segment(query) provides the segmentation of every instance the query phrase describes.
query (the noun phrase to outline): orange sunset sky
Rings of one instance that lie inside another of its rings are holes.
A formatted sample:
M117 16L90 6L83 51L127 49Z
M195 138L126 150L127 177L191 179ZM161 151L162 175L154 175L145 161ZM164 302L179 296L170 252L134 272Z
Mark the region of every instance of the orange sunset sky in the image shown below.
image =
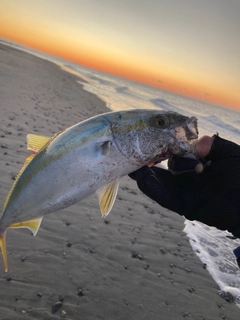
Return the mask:
M199 100L222 106L240 110L240 21L239 17L240 7L240 0L120 0L50 0L0 0L0 38L9 40L80 64L84 66L99 70Z

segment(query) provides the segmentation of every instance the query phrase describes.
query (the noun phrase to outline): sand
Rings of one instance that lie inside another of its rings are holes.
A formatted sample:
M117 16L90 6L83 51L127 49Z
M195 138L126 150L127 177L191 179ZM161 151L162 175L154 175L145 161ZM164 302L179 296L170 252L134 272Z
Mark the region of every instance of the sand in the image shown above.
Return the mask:
M97 199L93 196L71 207L45 217L37 236L33 237L27 229L9 230L7 236L7 243L9 263L9 272L5 273L1 257L0 262L0 320L36 319L47 320L53 319L110 320L181 319L185 318L202 320L229 319L239 319L240 313L239 309L219 296L219 289L201 262L193 252L183 229L183 218L161 207L149 199L138 190L134 181L125 176L121 181L119 193L112 212L105 221L101 217ZM15 177L29 153L26 149L26 133L35 133L50 135L91 116L109 111L104 102L94 95L86 91L76 82L79 78L62 70L52 63L4 45L0 45L0 108L1 112L0 127L0 200L2 210L6 197Z

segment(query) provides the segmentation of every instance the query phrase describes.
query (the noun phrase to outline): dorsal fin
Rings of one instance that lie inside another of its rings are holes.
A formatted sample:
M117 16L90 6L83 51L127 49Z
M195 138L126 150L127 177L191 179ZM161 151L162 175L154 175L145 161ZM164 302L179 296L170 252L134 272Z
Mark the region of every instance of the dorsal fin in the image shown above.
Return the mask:
M27 149L35 152L35 154L33 154L28 157L27 158L22 168L16 177L14 182L9 192L4 205L3 211L3 215L7 207L7 205L15 187L19 179L26 168L29 164L34 158L36 156L36 152L37 152L45 146L51 141L52 137L42 136L37 135L33 134L28 134L27 137Z
M16 184L17 184L18 181L23 172L30 162L32 161L36 154L34 154L30 155L30 156L26 158L25 162L22 168L19 172L15 179L15 180L11 188L5 201L4 207L3 210L4 213L7 206L7 204L14 189Z
M22 169L23 169L32 161L36 154L31 154L33 155L28 156L26 159Z
M53 137L44 136L33 134L28 134L27 137L27 149L32 151L37 152L49 142L52 138Z

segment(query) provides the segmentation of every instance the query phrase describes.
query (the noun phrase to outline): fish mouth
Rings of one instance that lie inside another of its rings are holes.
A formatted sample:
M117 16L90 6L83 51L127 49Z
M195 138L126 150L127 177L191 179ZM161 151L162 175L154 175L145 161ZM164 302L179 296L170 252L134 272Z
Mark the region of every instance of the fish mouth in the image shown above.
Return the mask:
M185 123L177 127L175 127L175 131L174 133L176 141L175 142L177 146L178 144L178 148L173 146L174 151L173 153L178 155L182 152L183 153L189 153L194 145L195 145L198 138L198 133L199 135L198 129L197 118L195 117L191 117L186 120ZM176 150L179 149L179 151Z
M197 122L198 121L196 117L192 117L188 119L187 119L185 128L186 136L187 140L191 140L196 139L198 138L198 134L199 134Z

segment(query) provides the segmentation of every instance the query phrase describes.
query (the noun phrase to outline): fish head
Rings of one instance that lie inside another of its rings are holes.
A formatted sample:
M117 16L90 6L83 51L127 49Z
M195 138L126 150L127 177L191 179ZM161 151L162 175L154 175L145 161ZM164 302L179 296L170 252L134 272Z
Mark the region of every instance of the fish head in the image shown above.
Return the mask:
M130 162L141 166L151 163L157 163L167 159L175 155L184 155L192 152L193 146L198 137L197 117L187 117L178 113L154 110L140 110L133 110L130 112L120 113L118 119L112 123L112 131L114 140L119 150L128 158Z

